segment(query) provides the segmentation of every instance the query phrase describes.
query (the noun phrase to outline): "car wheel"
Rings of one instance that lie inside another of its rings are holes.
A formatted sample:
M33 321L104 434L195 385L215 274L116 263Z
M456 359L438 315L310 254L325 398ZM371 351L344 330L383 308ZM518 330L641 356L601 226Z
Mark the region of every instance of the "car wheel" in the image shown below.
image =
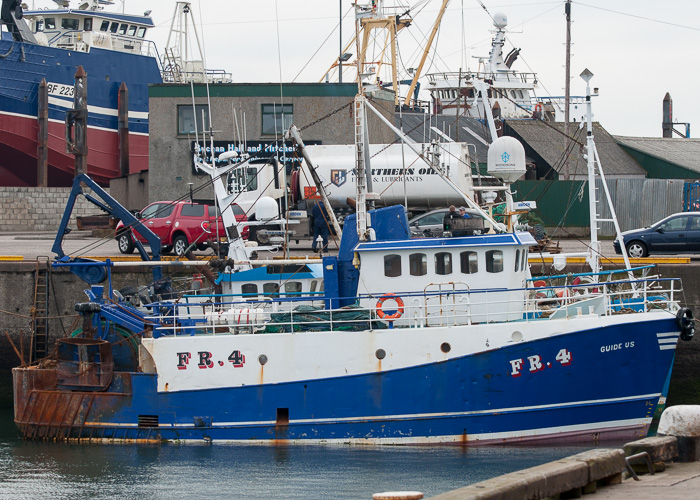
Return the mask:
M134 252L135 246L131 236L127 231L118 236L117 240L119 249L121 253L126 254L130 254Z
M161 248L161 253L164 254L170 253L173 249L173 246L169 245L163 245Z
M632 241L626 245L627 252L629 257L635 258L639 258L648 256L648 251L646 246L644 243L637 241Z
M185 252L189 246L187 238L183 235L178 235L173 241L173 246L175 254L179 257L184 256Z

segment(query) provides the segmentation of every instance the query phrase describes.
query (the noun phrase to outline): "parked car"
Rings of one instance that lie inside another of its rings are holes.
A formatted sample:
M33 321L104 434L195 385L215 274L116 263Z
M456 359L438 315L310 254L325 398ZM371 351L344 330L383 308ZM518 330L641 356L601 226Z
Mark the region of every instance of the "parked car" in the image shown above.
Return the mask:
M444 217L449 213L449 208L444 208L430 211L414 217L408 221L412 237L439 237L443 236L444 228ZM466 212L470 217L475 217L482 221L481 216L477 211L471 209L467 209Z
M671 215L645 228L626 231L621 234L629 256L634 258L645 257L652 253L663 254L690 253L700 253L700 212L684 212ZM620 240L614 240L614 248L617 254L621 254Z
M177 256L182 256L191 244L195 243L197 249L202 250L206 249L209 243L217 240L226 241L226 230L215 206L184 201L158 201L150 204L137 214L138 218L161 239L163 254L174 250ZM116 229L115 234L120 252L126 254L133 253L135 248L134 237L144 244L148 241L135 230L128 228L120 221ZM237 222L247 221L245 213L239 206L234 204L233 207ZM244 239L247 234L247 227L242 232Z

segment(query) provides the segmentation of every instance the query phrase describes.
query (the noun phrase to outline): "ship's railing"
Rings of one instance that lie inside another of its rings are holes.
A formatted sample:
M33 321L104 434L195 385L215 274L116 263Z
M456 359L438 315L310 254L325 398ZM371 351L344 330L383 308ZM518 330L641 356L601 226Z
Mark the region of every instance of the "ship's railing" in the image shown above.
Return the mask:
M677 300L682 291L679 279L652 277L640 279L607 281L603 282L585 281L544 284L538 283L528 288L474 290L462 283L434 283L419 292L395 294L362 295L354 306L329 309L321 292L312 296L260 297L249 298L245 296L185 296L178 303L166 302L154 307L155 314L149 318L159 326L154 329L154 336L171 335L190 335L253 334L341 330L348 331L412 328L540 321L588 316L606 316L662 310L675 315L679 307Z
M526 83L537 84L537 78L536 73L528 73L513 71L504 72L442 72L426 74L426 76L431 83L434 82L436 83L441 80L449 81L450 80L457 80L461 79L466 81L470 81L474 79L485 80L483 81L491 82L499 80L520 83Z
M69 31L61 31L54 34L48 39L49 46L84 52L88 52L91 47L96 47L121 52L125 52L137 54L149 57L158 57L158 54L155 43L149 40L110 33L98 32L87 32L80 30L71 30ZM49 36L49 32L43 32Z

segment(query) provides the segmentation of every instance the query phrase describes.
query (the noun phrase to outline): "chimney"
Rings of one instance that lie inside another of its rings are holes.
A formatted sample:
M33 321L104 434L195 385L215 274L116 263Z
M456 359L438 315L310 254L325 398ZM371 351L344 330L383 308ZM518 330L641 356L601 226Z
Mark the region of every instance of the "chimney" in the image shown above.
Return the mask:
M662 138L672 138L673 126L672 100L669 93L666 94L663 100L663 107L662 130Z

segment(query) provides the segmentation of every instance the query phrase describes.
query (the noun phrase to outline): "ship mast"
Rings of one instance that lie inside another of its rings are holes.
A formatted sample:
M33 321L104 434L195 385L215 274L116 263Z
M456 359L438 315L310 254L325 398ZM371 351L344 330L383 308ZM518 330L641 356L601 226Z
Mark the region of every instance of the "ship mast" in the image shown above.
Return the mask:
M564 123L565 143L565 154L563 170L563 180L569 180L569 157L568 153L570 145L569 129L570 115L570 57L571 35L571 0L567 0L565 5L566 25L566 50L565 73L565 119Z

